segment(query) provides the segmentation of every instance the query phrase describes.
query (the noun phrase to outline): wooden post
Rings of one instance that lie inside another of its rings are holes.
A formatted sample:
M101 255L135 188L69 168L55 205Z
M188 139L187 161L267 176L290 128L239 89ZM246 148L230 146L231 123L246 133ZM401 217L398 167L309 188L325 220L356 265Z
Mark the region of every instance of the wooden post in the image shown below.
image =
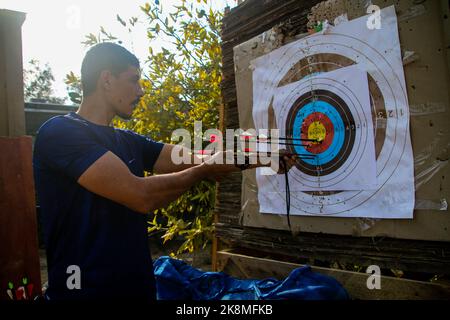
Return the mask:
M0 300L10 300L10 293L16 300L23 297L20 287L22 286L28 299L41 294L41 283L38 247L37 226L35 196L32 162L32 138L26 136L10 138L0 137L0 148L1 152L0 161ZM15 287L10 289L11 284Z
M21 32L21 27L25 19L25 13L2 9L0 9L0 105L0 136L18 136L25 135L25 122L24 105L23 82L22 47Z
M35 193L32 164L32 138L25 136L25 126L21 28L25 18L24 13L1 9L0 14L0 156L0 300L13 300L32 299L41 293L41 283L38 245Z

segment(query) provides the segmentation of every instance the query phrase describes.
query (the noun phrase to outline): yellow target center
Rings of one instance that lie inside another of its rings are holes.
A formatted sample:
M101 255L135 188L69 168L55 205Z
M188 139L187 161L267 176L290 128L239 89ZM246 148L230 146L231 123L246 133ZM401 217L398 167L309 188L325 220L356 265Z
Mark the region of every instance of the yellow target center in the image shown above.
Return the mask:
M324 125L322 123L318 121L315 121L311 123L308 129L308 139L312 139L316 140L315 144L324 140L326 136L326 129Z

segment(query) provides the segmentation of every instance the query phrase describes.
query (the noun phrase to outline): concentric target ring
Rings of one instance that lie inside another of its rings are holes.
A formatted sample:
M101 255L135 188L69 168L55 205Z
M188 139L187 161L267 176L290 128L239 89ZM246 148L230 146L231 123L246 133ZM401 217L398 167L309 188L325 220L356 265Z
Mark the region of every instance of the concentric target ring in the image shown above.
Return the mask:
M352 210L359 210L375 199L386 190L392 189L391 180L399 170L399 165L403 157L404 152L407 147L409 118L405 85L401 74L394 67L395 63L387 59L381 51L355 36L335 33L317 37L308 37L301 41L305 44L300 51L297 46L287 47L279 56L273 55L263 63L273 65L268 73L254 72L254 88L261 88L253 98L255 106L266 106L270 110L274 90L279 86L301 79L318 71L330 71L354 64L360 64L365 67L368 73L371 104L373 112L372 117L374 123L378 186L376 190L369 190L334 192L323 192L319 195L314 192L300 192L295 194L291 206L294 210L310 215L324 215L353 214ZM273 193L267 193L267 197L272 201L275 194L281 198L285 198L281 179L273 179L269 177L260 177L257 185ZM262 107L253 111L253 116L256 127L267 128L267 114ZM314 70L316 65L320 66L322 70ZM311 60L312 56L317 57L318 61ZM264 188L265 184L270 188Z
M355 121L351 112L345 101L333 92L326 90L317 90L305 93L296 100L288 114L285 127L287 136L299 139L306 137L313 138L305 132L306 126L309 130L308 121L312 121L311 115L316 114L324 119L317 118L315 122L332 131L326 132L323 140L330 144L327 148L316 147L317 152L311 152L311 147L298 146L298 144L286 146L290 152L296 154L314 155L316 159L304 159L300 158L296 163L296 167L302 172L309 175L316 176L327 175L339 169L347 160L352 150L355 139ZM329 137L332 136L331 143ZM320 146L320 142L316 144Z
M305 141L313 139L318 140L315 142L305 142L305 149L309 152L316 155L322 153L330 147L333 141L335 127L329 117L325 114L321 112L314 112L305 118L301 127L301 138Z

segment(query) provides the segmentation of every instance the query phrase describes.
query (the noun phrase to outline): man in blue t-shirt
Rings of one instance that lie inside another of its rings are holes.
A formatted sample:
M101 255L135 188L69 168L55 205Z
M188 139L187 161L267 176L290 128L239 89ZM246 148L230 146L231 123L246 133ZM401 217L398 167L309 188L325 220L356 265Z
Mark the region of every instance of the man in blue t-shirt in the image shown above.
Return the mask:
M119 298L155 300L156 292L152 262L148 246L147 235L146 214L167 205L200 180L207 178L218 178L238 169L233 165L205 163L198 165L181 164L176 166L170 159L173 146L156 142L128 130L119 130L109 125L115 115L128 120L143 94L140 84L139 60L122 46L110 43L102 43L90 48L82 62L81 77L83 100L77 112L55 117L43 124L36 138L33 161L36 185L41 209L41 215L48 262L49 287L46 293L47 299L115 299ZM144 171L154 171L159 175L144 177ZM80 274L80 282L72 277ZM213 157L223 157L223 154L217 153Z

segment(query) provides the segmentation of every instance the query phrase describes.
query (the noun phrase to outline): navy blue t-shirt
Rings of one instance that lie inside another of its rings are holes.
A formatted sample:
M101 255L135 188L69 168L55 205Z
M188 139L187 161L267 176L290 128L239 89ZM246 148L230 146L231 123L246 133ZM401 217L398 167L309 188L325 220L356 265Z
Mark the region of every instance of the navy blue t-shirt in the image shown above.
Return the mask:
M156 293L152 262L148 245L147 230L147 216L89 191L77 183L78 178L98 159L110 150L121 159L136 176L144 177L144 170L151 171L161 151L163 145L133 132L95 124L72 112L66 115L54 117L42 125L35 141L33 161L36 188L41 209L41 216L48 263L49 288L46 295L51 299L98 299L121 298L150 300L155 299ZM74 274L68 267L74 265L80 267L81 289L68 289L67 279Z

